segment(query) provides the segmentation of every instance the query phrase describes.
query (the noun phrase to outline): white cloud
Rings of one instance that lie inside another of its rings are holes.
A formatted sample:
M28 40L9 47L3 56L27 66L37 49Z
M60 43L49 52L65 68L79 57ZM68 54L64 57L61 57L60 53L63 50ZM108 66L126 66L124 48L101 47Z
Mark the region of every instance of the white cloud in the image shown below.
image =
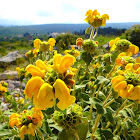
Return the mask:
M1 2L0 15L0 19L4 19L13 20L17 21L17 20L21 21L21 23L27 22L29 23L30 22L34 24L57 23L84 23L85 14L88 9L92 9L92 10L96 9L102 14L107 14L110 16L110 20L107 22L133 22L140 21L140 17L136 16L140 14L140 1L138 0L129 1L127 0L119 0L115 1L111 0L84 0L86 1L79 0L2 0Z

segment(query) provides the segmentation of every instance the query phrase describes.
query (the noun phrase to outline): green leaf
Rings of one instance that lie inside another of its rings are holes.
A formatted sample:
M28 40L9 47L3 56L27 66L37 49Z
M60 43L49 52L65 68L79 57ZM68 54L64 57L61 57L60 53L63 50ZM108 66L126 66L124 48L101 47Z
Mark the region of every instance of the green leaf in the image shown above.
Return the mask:
M89 65L92 60L92 57L90 53L84 52L81 54L82 59L84 60L87 65Z
M50 115L54 113L54 107L50 108L49 108L45 110L43 110L41 111L47 115Z
M79 124L76 128L76 130L78 134L80 140L85 140L87 135L88 129L88 122L87 118L82 118L82 122L84 123Z
M55 124L50 124L49 126L54 128L58 130L58 131L62 131L62 127L59 126Z
M80 89L85 88L86 84L81 84L83 85L75 85L75 89Z
M67 131L63 129L60 133L59 131L58 138L58 140L74 140L75 138L74 134L71 132Z
M103 92L99 91L99 93L98 98L103 101L107 98L106 97Z
M52 132L47 121L45 119L45 124L46 132L49 134L53 133Z
M90 26L85 30L85 34L90 34L90 30L91 26Z
M114 110L116 110L120 107L120 103L119 103L115 101L111 104L110 103L110 107Z
M3 129L1 130L0 131L0 136L3 136L12 135L12 131L7 129Z
M102 104L97 102L95 105L96 109L97 109L97 113L100 114L104 114L105 113L105 109L104 109Z
M112 131L111 133L109 130L101 129L100 131L106 138L107 139L112 139L113 137Z
M111 81L103 76L98 76L94 83L95 84L102 84L104 82L109 83Z
M90 96L88 94L82 93L77 94L79 95L79 97L86 101L89 101Z
M119 136L117 135L116 134L113 138L113 140L121 140Z
M107 111L105 115L104 114L105 118L108 118L106 119L112 123L114 123L114 119L112 113L112 111L108 108L106 108L106 112Z
M125 137L125 140L134 140L128 133Z

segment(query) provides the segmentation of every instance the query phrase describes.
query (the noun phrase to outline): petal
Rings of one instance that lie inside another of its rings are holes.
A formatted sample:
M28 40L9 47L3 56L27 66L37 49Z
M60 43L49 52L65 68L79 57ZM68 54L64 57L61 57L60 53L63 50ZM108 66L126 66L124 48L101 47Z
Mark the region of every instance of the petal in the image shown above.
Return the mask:
M109 18L108 14L104 14L103 16L102 14L102 17L108 20L109 20Z
M128 63L125 67L126 70L131 70L132 72L133 68L133 63Z
M112 47L115 42L115 40L111 40L109 43L109 47Z
M121 58L116 58L116 64L120 66L121 64Z
M129 97L133 91L134 90L134 86L132 84L128 84L127 89L127 93L128 91L127 97Z
M138 74L140 74L140 66L135 72Z
M119 54L118 57L118 58L121 57L126 56L126 53L123 52Z
M19 132L20 138L24 138L24 134L25 135L27 131L27 127L24 125L23 125L20 130L20 134Z
M9 119L11 120L13 118L18 118L19 116L20 115L16 113L12 113L14 114L11 114Z
M111 52L114 51L115 51L116 45L114 43L110 50Z
M136 59L136 63L140 63L140 57L137 57Z
M45 70L42 70L35 66L30 64L30 65L27 66L26 69L29 73L31 73L32 76L38 76L42 78L44 78L45 74Z
M28 96L29 99L31 99L34 93L38 91L39 91L39 90L41 86L44 82L44 80L40 77L37 76L32 78L27 82L24 93Z
M134 100L138 100L140 97L140 86L136 86L136 88L135 86L133 91L128 98L129 99Z
M14 125L18 124L19 120L19 118L12 118L9 122L9 126L13 128L14 126Z
M37 98L37 102L36 106L40 108L49 108L53 107L54 103L53 98L54 100L54 95L53 88L50 84L46 83L44 83L41 87L38 94Z
M75 97L70 95L70 93L69 88L65 85L64 81L60 80L62 79L57 79L53 86L54 86L55 90L55 98L58 98L59 100L58 104L57 105L59 109L64 110L68 107L73 103L74 103L76 99L75 98Z
M121 39L118 37L115 39L115 43L119 40Z
M135 45L129 45L129 48L126 53L128 56L132 56L135 51Z
M76 61L75 57L71 56L73 55L66 54L68 55L65 55L62 59L58 68L59 73L61 74L67 70L67 68L71 66L71 64L72 64Z
M95 9L92 14L92 16L94 16L98 14L96 13L100 14L97 12L97 9Z
M58 54L54 55L53 61L54 69L57 70L58 70L58 67L60 63L62 56L61 54Z
M115 92L116 91L125 89L127 86L127 82L126 81L122 81L120 82L115 86L114 87Z
M36 66L42 70L45 70L46 73L48 71L47 67L43 61L39 59L39 60L36 61Z
M34 130L35 131L36 130L36 126L32 123L29 123L28 126L28 130L30 133L30 135L31 133L33 137L35 134ZM29 133L28 132L28 134L29 134Z
M56 42L57 41L53 38L50 38L48 41L48 43L52 46L54 46Z
M121 89L123 90L119 90L118 93L120 97L125 98L127 97L127 90L125 89Z
M85 15L86 16L88 16L92 14L94 12L92 10L88 10Z
M139 51L139 47L135 45L133 46L135 47L134 54L136 55Z
M124 81L125 81L125 80L124 76L118 75L120 76L114 76L116 77L112 78L111 83L112 83L112 87L115 88L115 87L119 82Z
M40 47L41 40L39 39L35 39L34 42L34 47L36 47L36 49L39 49Z
M135 71L140 68L140 63L135 63L133 66L133 68Z

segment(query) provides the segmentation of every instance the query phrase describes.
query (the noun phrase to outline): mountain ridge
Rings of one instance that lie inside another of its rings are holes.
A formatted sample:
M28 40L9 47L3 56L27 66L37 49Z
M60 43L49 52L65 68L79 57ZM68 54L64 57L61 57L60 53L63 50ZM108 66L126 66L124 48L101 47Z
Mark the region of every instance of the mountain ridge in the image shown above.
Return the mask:
M13 26L0 26L0 35L12 35L25 34L23 33L27 32L31 34L37 33L38 34L43 34L47 33L48 34L54 32L62 33L63 32L70 32L72 33L76 31L78 32L78 31L87 29L89 26L90 25L86 23L74 24L69 24L56 23L52 24L47 24L33 25L15 26L11 25ZM125 22L123 23L106 23L106 26L100 27L103 28L108 28L108 27L120 29L127 29L132 28L130 27L136 24L140 24L140 22Z

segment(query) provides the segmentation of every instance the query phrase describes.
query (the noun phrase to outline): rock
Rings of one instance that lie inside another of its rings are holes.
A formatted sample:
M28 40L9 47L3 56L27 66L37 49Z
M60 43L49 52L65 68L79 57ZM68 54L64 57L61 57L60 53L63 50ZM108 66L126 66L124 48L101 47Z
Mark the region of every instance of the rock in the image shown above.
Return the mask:
M12 52L9 53L5 56L0 58L0 67L3 68L7 67L9 65L14 65L18 63L19 61L19 63L24 62L25 58L24 55L21 54L17 51Z
M9 71L5 71L5 72L0 74L0 80L9 80L7 79L13 80L17 80L18 78L18 76L17 71L13 71L7 70Z

